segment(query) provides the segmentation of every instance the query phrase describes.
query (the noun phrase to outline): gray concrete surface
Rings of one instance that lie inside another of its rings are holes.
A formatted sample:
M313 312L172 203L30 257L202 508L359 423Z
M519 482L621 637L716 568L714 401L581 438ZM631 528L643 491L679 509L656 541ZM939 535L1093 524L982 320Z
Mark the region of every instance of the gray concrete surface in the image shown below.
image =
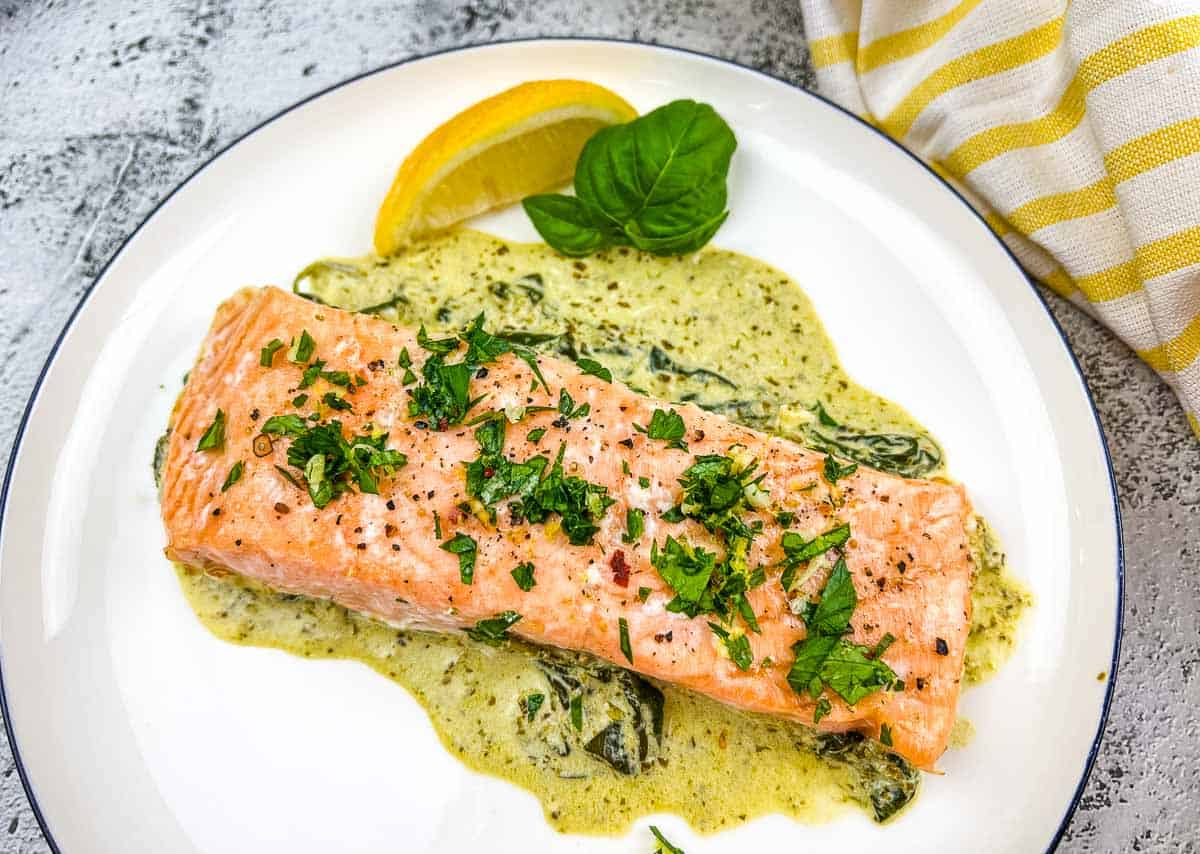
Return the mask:
M6 461L20 416L45 357L84 290L131 231L177 183L226 144L273 112L346 77L405 57L462 44L536 35L590 34L684 46L736 60L806 86L812 82L796 0L587 0L508 0L375 2L282 0L107 0L0 0L0 454ZM1126 633L1116 697L1103 749L1061 850L1076 852L1197 850L1200 822L1200 444L1193 438L1168 389L1120 344L1070 306L1051 297L1050 307L1067 332L1098 404L1120 487L1127 559ZM8 746L0 738L0 853L48 850L18 780Z

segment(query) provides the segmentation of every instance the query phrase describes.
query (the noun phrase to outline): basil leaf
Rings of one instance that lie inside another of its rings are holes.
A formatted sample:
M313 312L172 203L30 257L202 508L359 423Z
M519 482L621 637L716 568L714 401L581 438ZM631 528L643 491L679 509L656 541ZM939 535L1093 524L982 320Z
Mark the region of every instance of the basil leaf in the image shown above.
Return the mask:
M627 124L604 129L585 144L576 167L575 190L587 213L600 214L623 234L635 247L660 254L678 254L700 248L711 237L726 216L726 175L737 142L731 130L710 105L678 99Z
M299 436L307 431L307 422L299 415L270 416L263 425L262 430L264 434L274 435Z
M818 701L814 709L813 724L817 724L821 719L829 714L832 710L832 706L827 698L821 697Z
M558 194L543 194L524 198L522 204L533 225L545 242L562 254L574 257L586 256L612 243L610 236L600 227L592 213L582 201L575 197Z
M897 677L890 667L881 660L867 658L867 649L842 639L837 639L837 643L826 658L820 670L820 679L849 704L853 705L865 697L892 684Z

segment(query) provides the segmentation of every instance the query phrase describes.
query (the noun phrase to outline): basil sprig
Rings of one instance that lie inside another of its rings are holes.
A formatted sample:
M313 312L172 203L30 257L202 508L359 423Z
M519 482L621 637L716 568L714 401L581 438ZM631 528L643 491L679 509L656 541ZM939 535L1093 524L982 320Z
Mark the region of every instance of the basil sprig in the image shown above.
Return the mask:
M729 127L711 106L686 99L671 102L628 123L602 129L586 143L577 162L574 179L576 195L546 194L527 197L522 203L535 228L547 243L565 255L584 256L610 246L630 246L659 255L682 255L701 249L712 237L728 216L726 178L737 140Z

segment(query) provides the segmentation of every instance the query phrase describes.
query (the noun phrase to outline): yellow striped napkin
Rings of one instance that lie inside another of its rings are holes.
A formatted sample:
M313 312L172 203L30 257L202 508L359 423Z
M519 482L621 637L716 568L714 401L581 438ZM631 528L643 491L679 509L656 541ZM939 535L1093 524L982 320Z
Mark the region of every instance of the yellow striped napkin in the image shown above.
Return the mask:
M1084 308L1112 329L1176 390L1194 431L1200 436L1200 16L1194 0L800 0L821 92L902 142L965 193L1034 278Z

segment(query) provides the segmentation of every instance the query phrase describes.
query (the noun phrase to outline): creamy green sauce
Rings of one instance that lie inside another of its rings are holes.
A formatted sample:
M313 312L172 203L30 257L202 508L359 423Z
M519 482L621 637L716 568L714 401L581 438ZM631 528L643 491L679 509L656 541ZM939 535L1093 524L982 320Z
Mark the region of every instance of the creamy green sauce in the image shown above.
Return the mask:
M563 832L620 833L641 815L673 811L702 832L717 831L770 812L808 822L823 821L850 803L885 821L916 796L920 773L878 744L857 736L820 735L805 727L736 711L673 686L657 685L594 659L511 644L495 648L462 637L398 631L329 603L276 593L238 579L179 570L184 593L200 619L215 635L233 642L281 649L308 657L357 659L404 686L423 705L447 749L472 768L511 781L538 796L549 822ZM944 477L943 453L934 439L900 407L849 380L804 291L778 270L744 255L712 249L685 258L660 258L620 249L577 261L560 256L542 244L513 244L471 230L455 230L394 258L326 259L309 266L296 282L299 291L321 302L436 331L459 329L483 311L489 328L556 356L594 358L632 387L662 399L692 402L753 427L908 476ZM978 566L964 680L969 685L991 676L1011 654L1021 613L1032 599L1007 572L999 545L982 520L971 538ZM582 693L584 704L573 717L568 698Z

